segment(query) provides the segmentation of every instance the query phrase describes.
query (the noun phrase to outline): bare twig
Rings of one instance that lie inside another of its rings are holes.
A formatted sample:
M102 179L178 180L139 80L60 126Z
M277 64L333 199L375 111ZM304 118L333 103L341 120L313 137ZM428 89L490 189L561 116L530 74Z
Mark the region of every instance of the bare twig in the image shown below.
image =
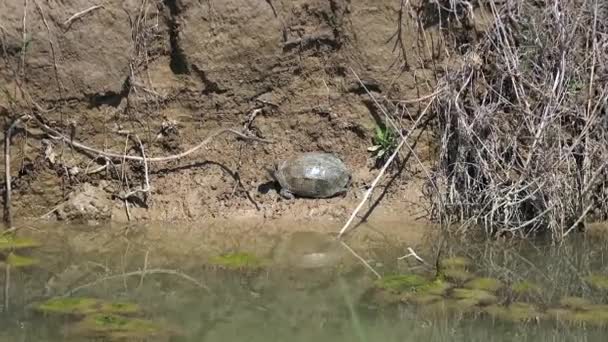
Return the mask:
M27 16L28 0L24 0L24 7L22 21L22 40L21 63L21 69L20 67L21 75L21 79L24 80L25 78L25 62L27 46Z
M70 27L71 23L75 20L82 17L88 13L92 12L92 11L105 7L102 5L96 5L76 13L67 19L63 24L66 27Z
M341 238L356 216L368 199L378 183L386 171L389 165L390 165L406 142L409 137L414 130L413 129L408 132L408 134L401 139L401 141L392 154L387 160L382 168L372 183L370 187L359 204L355 209L348 220L342 228L338 234L338 238ZM417 127L418 123L424 118L432 102L430 102L425 109L421 114L413 125L413 127Z
M66 292L63 296L65 297L70 296L79 291L99 284L108 281L116 279L123 279L129 277L146 275L159 274L174 275L178 277L186 280L192 283L198 287L210 291L208 287L199 281L192 277L184 273L180 272L176 270L166 269L148 269L146 270L134 271L121 274L113 275L104 277L83 285L74 288Z
M148 259L150 251L148 249L145 254L144 263L140 280L138 287L139 290L143 285L145 276L148 266Z
M410 247L408 247L407 250L408 250L408 254L405 255L398 258L398 260L403 260L408 258L411 257L415 258L417 261L425 265L425 266L432 267L432 265L431 265L424 260L424 259L417 255L417 253Z
M80 150L99 155L110 159L119 160L129 160L144 161L145 159L139 156L126 155L114 152L106 152L85 145L69 138L47 125L41 122L38 122L39 127L53 138L61 140ZM163 157L157 157L147 158L147 162L163 162L175 160L183 158L189 155L203 147L209 143L215 138L226 133L230 133L243 139L260 142L271 143L272 141L251 136L246 135L234 129L220 129L212 133L199 144L181 153Z
M381 278L381 275L364 259L360 256L349 246L343 241L340 241L342 245L359 260L379 279Z
M9 312L10 297L10 293L11 271L10 273L11 268L10 264L6 263L5 268L5 276L4 297L4 313Z
M135 139L136 139L139 145L142 156L142 161L144 165L145 182L144 186L138 189L130 191L121 196L123 199L127 199L137 193L148 193L150 190L149 174L148 167L148 163L146 158L145 151L143 145L141 141L137 135L135 135ZM124 161L124 157L123 155L123 159ZM126 152L125 155L126 157Z
M5 133L4 145L5 149L4 151L5 157L5 189L4 212L4 222L7 229L11 228L12 224L11 201L11 191L12 193L11 183L10 156L10 148L12 132L17 125L25 120L29 119L29 115L23 115L13 121Z

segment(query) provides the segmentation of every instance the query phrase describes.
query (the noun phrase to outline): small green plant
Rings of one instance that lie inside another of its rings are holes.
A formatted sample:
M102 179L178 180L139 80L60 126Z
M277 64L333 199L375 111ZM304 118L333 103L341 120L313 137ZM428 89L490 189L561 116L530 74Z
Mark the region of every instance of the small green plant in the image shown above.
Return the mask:
M374 153L374 158L375 156L377 162L382 162L386 160L394 151L397 145L397 141L395 132L392 129L385 126L377 126L372 141L374 145L368 148L368 151Z

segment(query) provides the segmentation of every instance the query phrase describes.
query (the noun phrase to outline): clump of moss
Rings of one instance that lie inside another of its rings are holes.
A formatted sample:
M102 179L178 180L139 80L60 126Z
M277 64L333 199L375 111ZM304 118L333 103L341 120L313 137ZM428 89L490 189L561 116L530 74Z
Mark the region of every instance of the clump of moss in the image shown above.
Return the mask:
M437 302L443 299L444 298L438 295L428 294L423 294L419 295L410 296L405 300L408 302L418 305L427 305L432 303Z
M482 290L491 292L495 292L502 288L503 284L498 280L494 278L480 277L472 279L464 284L464 287L470 289Z
M6 264L12 266L10 267L18 268L30 266L35 265L39 263L39 260L34 258L23 256L21 256L11 252L6 258L5 263Z
M458 288L453 290L452 297L458 300L468 300L469 302L473 302L477 305L486 305L495 303L499 300L495 295L487 291L479 289L474 289Z
M446 269L441 271L441 277L447 280L455 282L461 284L474 277L474 275L465 269L457 268L449 268L451 269Z
M420 291L426 294L435 295L441 296L446 294L452 287L453 289L453 284L450 283L441 279L437 279L420 288Z
M465 269L471 265L471 260L465 257L457 256L449 258L447 258L443 259L439 261L439 266L443 269Z
M210 262L214 265L226 268L235 270L240 269L257 269L263 265L263 261L256 256L248 253L241 252L232 253L224 254L211 258Z
M419 275L413 274L401 274L399 275L393 275L384 277L376 281L376 286L383 289L394 292L398 293L408 291L414 291L430 284L429 280Z
M39 312L47 314L55 314L74 315L78 316L96 313L115 314L134 314L140 311L139 305L133 303L119 302L108 302L93 298L79 297L68 297L66 298L59 297L55 298L52 298L35 306L34 309Z
M438 265L439 269L439 277L448 280L453 281L457 283L462 283L474 277L468 270L471 263L470 259L463 257L457 256L455 257L447 258L440 260Z
M599 290L608 290L608 276L599 274L592 274L583 278L584 281L592 287L593 287Z
M5 235L0 235L0 251L12 250L25 248L38 247L42 244L34 240L27 238L19 238L12 235L7 234Z
M517 322L526 322L538 320L544 316L535 306L529 303L515 302L510 305L506 307L497 305L492 305L485 308L484 311L491 316L498 319L506 321Z
M90 336L109 336L113 338L130 339L139 339L156 336L163 331L158 323L152 321L139 318L133 318L112 314L93 314L86 317L75 325L71 330L79 335Z

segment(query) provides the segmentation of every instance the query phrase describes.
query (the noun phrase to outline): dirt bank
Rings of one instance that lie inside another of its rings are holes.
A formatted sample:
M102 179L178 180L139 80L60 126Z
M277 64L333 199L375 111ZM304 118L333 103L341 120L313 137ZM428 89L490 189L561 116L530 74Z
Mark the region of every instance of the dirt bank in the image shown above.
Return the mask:
M177 161L150 164L150 192L128 200L130 219L175 220L197 220L213 217L240 216L244 217L311 216L346 217L378 173L368 149L376 127L384 116L354 76L353 70L385 108L400 115L403 127L409 127L426 103L422 101L403 104L386 99L415 99L429 94L444 64L446 48L431 17L418 22L408 15L399 26L400 0L318 0L194 1L108 0L92 8L90 2L78 0L57 2L25 1L8 0L0 3L1 58L0 63L0 113L7 124L20 114L34 111L48 124L74 140L100 150L141 155L137 138L142 140L147 157L172 155L194 146L218 128L248 128L259 137L275 141L271 144L239 141L227 134L217 138L204 148ZM127 220L126 205L119 195L145 184L142 162L110 163L98 156L81 154L30 124L27 135L18 130L12 144L13 205L15 217L38 217L79 194L85 184L96 192L88 204L100 219ZM345 199L284 201L265 186L269 179L266 169L279 159L304 151L337 152L353 170L354 184ZM392 183L381 205L414 215L423 214L421 167L412 158ZM416 148L423 161L430 157L430 137L424 136ZM389 180L389 176L374 197L378 198ZM416 25L426 26L421 34ZM403 42L394 49L396 38Z

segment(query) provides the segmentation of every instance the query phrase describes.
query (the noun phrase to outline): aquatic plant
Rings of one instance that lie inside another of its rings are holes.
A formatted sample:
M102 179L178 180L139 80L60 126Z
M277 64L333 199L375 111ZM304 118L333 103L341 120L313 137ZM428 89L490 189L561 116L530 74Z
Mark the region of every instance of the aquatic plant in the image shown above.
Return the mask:
M410 291L415 290L429 284L429 280L419 275L413 274L402 274L398 275L393 275L384 277L376 281L376 285L381 288L391 291L396 292Z
M475 278L470 280L464 284L464 288L472 289L483 290L491 292L495 292L502 288L503 284L498 280L494 278L484 277Z
M114 314L92 314L77 323L70 329L72 333L88 336L108 336L112 338L128 339L138 339L155 336L162 332L162 327L156 322L149 320L138 318L132 318Z
M492 305L484 308L484 312L493 317L501 320L515 322L523 322L536 321L544 317L544 313L540 312L537 307L529 303L515 302L507 306Z
M486 305L495 303L498 301L498 297L491 293L485 290L479 289L455 288L451 295L452 298L460 300L467 300L471 302L475 302L475 305Z
M443 297L439 295L429 294L421 294L417 295L411 296L406 299L407 302L413 303L419 305L427 305L438 301L443 300Z
M214 257L210 260L211 264L222 267L230 269L254 269L262 266L264 261L252 254L241 252L237 252L235 253L231 253L219 255Z
M133 314L137 313L141 310L137 304L124 302L110 302L94 298L80 297L55 297L34 306L34 309L39 312L47 314L85 315L95 313L120 314Z
M26 248L38 247L42 244L32 239L21 237L16 237L10 234L6 234L4 235L0 235L0 252L4 251L11 250Z
M12 266L10 267L18 268L30 266L38 264L40 262L38 259L25 256L18 255L14 253L11 253L6 257L5 264Z

